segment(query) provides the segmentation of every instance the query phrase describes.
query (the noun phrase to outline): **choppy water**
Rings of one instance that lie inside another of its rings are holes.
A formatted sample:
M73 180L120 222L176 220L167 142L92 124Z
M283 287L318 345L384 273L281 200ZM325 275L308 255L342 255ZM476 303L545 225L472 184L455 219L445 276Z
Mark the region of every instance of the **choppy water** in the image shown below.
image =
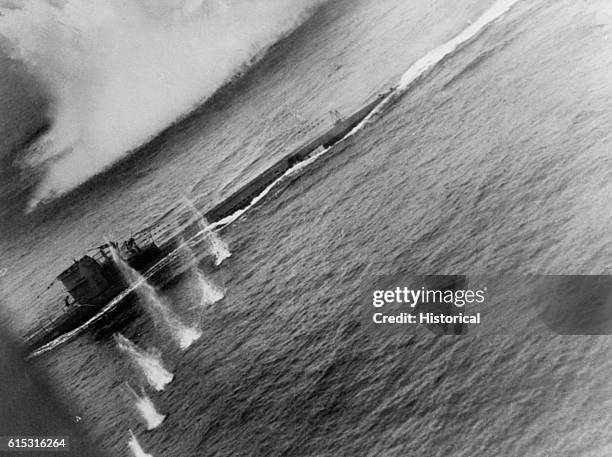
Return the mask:
M125 430L134 429L143 448L155 456L216 455L271 455L588 456L610 455L610 337L542 337L434 338L428 335L379 337L367 332L353 320L365 284L373 274L406 271L433 273L609 273L612 244L610 198L612 91L610 84L612 7L606 1L519 1L504 17L426 74L378 118L275 197L232 225L224 234L233 254L212 279L227 291L224 300L194 311L200 300L196 270L163 293L186 322L202 322L203 337L185 354L163 338L143 315L125 332L137 345L160 347L175 379L165 392L151 395L156 405L169 415L161 427L145 435L121 400L120 385L134 374L110 342L95 343L82 337L37 360L57 383L98 444L118 455L125 451ZM16 309L27 302L33 284L47 284L59 267L57 257L70 259L111 232L124 233L159 217L189 194L203 210L277 159L291 145L307 137L309 122L324 118L330 108L346 112L401 77L410 65L469 26L493 3L362 1L331 2L279 46L249 75L209 107L80 191L26 218L6 203L11 219L2 221L2 242L10 272L1 285ZM19 321L29 321L42 310L27 310Z

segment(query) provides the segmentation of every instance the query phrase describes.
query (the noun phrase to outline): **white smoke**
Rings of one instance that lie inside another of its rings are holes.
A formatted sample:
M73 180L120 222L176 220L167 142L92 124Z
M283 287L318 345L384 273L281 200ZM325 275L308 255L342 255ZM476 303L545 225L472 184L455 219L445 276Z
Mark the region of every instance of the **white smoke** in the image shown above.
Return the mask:
M0 33L9 43L11 57L23 61L51 98L51 129L29 152L26 161L30 166L45 166L45 175L33 197L33 203L66 192L109 166L131 150L139 146L200 103L277 40L297 26L321 0L28 0L5 0L0 6Z

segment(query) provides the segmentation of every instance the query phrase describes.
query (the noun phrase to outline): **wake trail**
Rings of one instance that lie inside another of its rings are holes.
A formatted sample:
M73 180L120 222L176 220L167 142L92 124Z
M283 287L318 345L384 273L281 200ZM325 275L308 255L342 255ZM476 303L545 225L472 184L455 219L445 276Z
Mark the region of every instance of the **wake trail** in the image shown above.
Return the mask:
M306 171L307 168L321 158L328 154L330 150L352 137L381 116L389 106L396 102L399 98L410 90L415 82L442 62L448 57L460 50L478 36L488 27L503 17L519 0L498 0L475 21L458 35L449 41L437 47L411 65L407 71L402 75L400 79L362 121L336 143L327 148L317 151L309 157L290 168L252 200L250 204L219 221L211 225L211 229L220 229L233 223L264 199L270 192L280 184Z

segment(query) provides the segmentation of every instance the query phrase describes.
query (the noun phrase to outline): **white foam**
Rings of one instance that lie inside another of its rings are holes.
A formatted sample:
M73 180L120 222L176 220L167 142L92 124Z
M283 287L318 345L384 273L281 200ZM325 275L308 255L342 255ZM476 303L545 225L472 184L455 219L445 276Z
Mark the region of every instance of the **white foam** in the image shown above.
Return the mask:
M175 376L164 367L159 354L154 351L145 351L139 348L131 341L120 334L115 334L114 338L120 350L130 357L133 363L141 370L149 384L157 391L162 391L173 379Z
M141 274L122 259L116 249L111 248L111 253L115 263L130 285L138 284L135 290L149 314L156 321L161 321L169 330L171 335L178 343L181 349L186 349L201 337L202 333L198 330L182 323L178 316L169 307L151 284Z
M432 68L446 57L460 48L460 46L466 43L475 37L480 33L488 26L500 18L509 11L511 7L520 0L498 0L482 15L474 22L454 38L431 51L413 64L402 76L397 87L397 91L404 91L408 89L412 83L427 71Z
M226 242L221 238L219 234L214 231L202 213L197 208L193 202L188 197L184 196L184 200L196 219L197 224L200 231L199 232L207 246L207 249L214 258L214 263L217 267L232 255Z
M197 279L200 290L200 306L206 306L218 302L224 298L225 294L224 290L219 287L206 277L202 271L198 269L197 272Z
M154 457L150 454L145 452L134 434L131 429L129 430L130 438L128 441L128 447L132 453L133 457Z
M142 388L142 395L137 394L127 383L126 388L135 403L135 407L146 426L148 430L152 430L160 426L164 421L166 416L159 413L150 397L148 397Z
M391 89L362 121L341 139L340 143L353 136L376 118L392 102L408 90L414 82L446 57L477 36L490 25L507 13L519 0L497 0L486 12L454 38L431 51L411 65L407 71L403 74L398 84ZM329 148L320 150L307 159L297 164L288 170L280 177L263 190L260 194L256 196L248 206L228 216L212 225L211 229L219 228L233 223L265 197L272 189L289 177L300 172L329 151Z

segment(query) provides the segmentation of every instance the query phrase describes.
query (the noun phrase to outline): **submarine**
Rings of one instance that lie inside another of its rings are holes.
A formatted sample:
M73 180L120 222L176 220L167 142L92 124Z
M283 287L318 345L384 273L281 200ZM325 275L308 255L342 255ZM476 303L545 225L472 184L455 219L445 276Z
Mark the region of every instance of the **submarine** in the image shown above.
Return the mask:
M133 318L139 310L133 293L113 259L112 248L130 266L157 287L163 288L181 273L180 260L163 261L176 252L185 234L194 229L195 222L179 233L175 233L160 242L157 238L168 228L154 225L141 230L123 242L108 242L92 249L61 272L47 289L57 282L61 284L63 297L57 297L54 306L62 310L60 316L48 320L24 336L26 349L32 354L62 336L76 331L86 323L90 323L84 331L90 332L97 336L105 336L117 326ZM305 160L321 148L330 148L344 138L370 114L393 89L393 87L345 118L337 119L333 125L322 133L285 155L263 172L204 213L207 222L214 224L246 207L269 186L295 165ZM110 309L104 309L111 303L115 305Z
M60 315L44 323L25 335L26 350L35 351L59 337L76 329L97 315L106 306L123 293L129 290L130 286L123 276L113 257L113 250L132 268L146 276L151 269L177 248L177 241L173 239L159 245L145 232L135 235L121 243L111 241L91 250L62 271L50 285L49 290L57 281L61 284L64 294L56 299L55 307L64 309ZM92 329L94 332L112 331L113 323L117 324L132 316L136 309L133 305L133 294L127 293L119 303L100 319ZM150 281L157 286L162 287L172 279L161 270L150 276Z
M392 88L380 94L371 101L344 119L338 119L333 126L315 138L307 142L282 158L252 180L241 187L235 192L207 211L204 215L208 221L217 222L248 206L260 193L292 167L307 159L320 148L329 148L340 141L363 121L381 102L394 89Z

